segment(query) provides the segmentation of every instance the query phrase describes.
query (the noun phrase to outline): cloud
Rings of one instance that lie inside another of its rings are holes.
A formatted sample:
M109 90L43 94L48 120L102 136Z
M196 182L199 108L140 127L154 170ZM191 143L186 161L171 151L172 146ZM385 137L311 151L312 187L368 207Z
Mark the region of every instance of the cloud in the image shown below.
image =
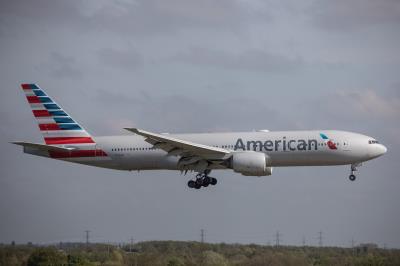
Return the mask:
M355 91L351 92L341 91L336 94L343 99L357 114L381 118L391 119L400 117L400 97L385 98L379 95L373 90L366 90L362 91Z
M110 115L106 114L104 116L107 125L118 125L118 128L109 129L115 132L124 127L128 127L133 125L150 130L175 133L198 132L227 131L241 131L263 129L268 125L267 129L292 128L294 125L290 119L283 117L281 113L269 106L267 102L249 97L238 97L234 95L226 95L223 97L211 97L206 101L182 94L156 95L149 97L145 93L132 91L123 93L111 91L107 92L100 90L95 98L103 102L109 102L118 101L119 105L112 108ZM121 119L117 122L112 122L118 113ZM268 118L268 124L263 120L266 115ZM122 126L122 122L131 122Z
M392 121L397 121L400 116L400 97L392 95L391 97L377 93L377 90L369 89L359 90L338 90L334 92L325 93L307 101L297 104L298 111L296 115L299 120L304 121L304 128L313 128L317 125L318 128L333 128L360 132L364 131L366 132L377 131L380 135L383 133L388 135L397 134L400 129L398 125Z
M255 71L270 72L281 71L286 72L298 69L303 65L303 60L300 58L291 58L284 56L269 53L259 50L251 50L241 53L231 53L224 51L196 47L187 51L179 53L171 58L172 60L198 65L203 65L216 66L231 69Z
M49 57L49 61L48 62L41 65L48 69L51 76L57 78L65 78L80 79L83 77L83 73L78 69L75 58L70 56L66 56L56 52L52 52Z
M161 33L183 29L192 28L211 27L221 29L232 29L250 20L259 19L269 19L265 13L261 13L254 9L242 8L246 6L239 1L223 0L218 1L208 0L199 1L177 0L166 1L160 0L143 0L134 2L119 1L118 12L113 7L111 13L109 8L103 8L98 10L88 17L92 25L97 25L103 28L132 33L143 33L147 34L156 33Z
M75 29L81 31L93 30L98 31L106 30L114 33L150 35L156 33L164 33L193 28L234 29L249 21L270 19L264 9L251 8L241 1L221 0L217 1L209 0L198 1L192 0L173 0L169 1L159 0L150 0L128 1L123 0L103 1L83 1L39 0L34 2L21 0L17 0L1 4L0 15L17 22L21 20L39 23L43 25L57 25ZM21 23L22 27L26 27L26 23Z
M28 21L32 23L38 23L42 26L47 24L50 26L58 26L64 24L73 23L77 26L82 21L79 12L80 8L76 1L48 0L38 0L34 2L23 0L16 0L14 1L2 1L0 8L0 16L3 22L12 21L17 25L26 29L28 25Z
M110 48L105 48L98 51L97 54L101 62L112 67L116 67L128 70L131 70L139 67L144 64L144 60L143 56L139 53L133 50L118 50Z
M311 16L312 23L326 30L337 30L344 31L361 29L366 27L385 24L395 24L400 25L400 2L396 0L383 0L379 1L371 0L348 0L328 1L315 1L308 11Z
M385 97L377 93L376 90L368 89L360 90L337 90L336 92L325 94L316 99L312 100L312 104L316 106L324 114L323 116L344 120L343 119L351 121L363 119L367 121L371 121L371 119L378 119L389 120L400 117L400 97Z

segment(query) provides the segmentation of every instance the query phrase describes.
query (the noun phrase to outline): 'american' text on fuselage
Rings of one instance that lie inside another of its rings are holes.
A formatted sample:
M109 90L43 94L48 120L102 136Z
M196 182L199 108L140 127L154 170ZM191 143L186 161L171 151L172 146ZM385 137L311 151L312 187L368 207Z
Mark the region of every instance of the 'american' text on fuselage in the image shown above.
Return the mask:
M313 150L318 150L318 141L314 139L305 140L303 139L293 140L295 139L288 140L284 137L280 140L268 140L264 141L258 140L244 141L240 138L238 138L234 147L234 150L241 150L264 151L303 151L310 150L315 149Z

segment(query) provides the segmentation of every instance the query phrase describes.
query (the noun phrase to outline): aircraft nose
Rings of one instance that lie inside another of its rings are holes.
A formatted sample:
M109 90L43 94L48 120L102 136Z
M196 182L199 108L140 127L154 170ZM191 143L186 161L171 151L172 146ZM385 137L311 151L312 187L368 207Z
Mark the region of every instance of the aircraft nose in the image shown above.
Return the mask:
M379 145L380 155L386 154L385 153L387 152L387 148L383 145L381 144Z
M387 152L387 148L384 145L380 144L376 144L374 145L370 145L368 149L368 156L371 158L375 158L381 156Z

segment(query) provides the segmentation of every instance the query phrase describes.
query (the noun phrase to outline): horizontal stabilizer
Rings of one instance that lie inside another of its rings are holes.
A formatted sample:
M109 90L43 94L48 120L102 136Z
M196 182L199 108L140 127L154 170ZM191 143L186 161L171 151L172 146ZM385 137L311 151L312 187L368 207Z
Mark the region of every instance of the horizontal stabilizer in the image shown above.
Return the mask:
M74 150L76 148L68 148L50 145L41 144L37 143L24 142L20 142L16 141L17 142L10 142L10 143L18 145L29 148L33 148L37 149L41 151L59 151L66 152Z

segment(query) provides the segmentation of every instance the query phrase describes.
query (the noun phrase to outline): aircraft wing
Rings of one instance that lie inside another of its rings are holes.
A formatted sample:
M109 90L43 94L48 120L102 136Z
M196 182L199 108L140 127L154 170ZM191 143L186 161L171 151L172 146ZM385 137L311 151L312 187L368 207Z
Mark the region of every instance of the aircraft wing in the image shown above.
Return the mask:
M170 155L181 156L178 164L182 170L192 170L201 171L206 169L211 163L221 163L229 156L230 152L225 149L204 145L171 137L166 135L154 133L135 128L124 128L127 130L141 136L145 137L145 141L153 145L154 148L158 148L164 150Z
M62 152L71 151L75 149L73 148L68 148L56 146L50 145L41 144L37 143L24 142L20 142L16 141L17 142L10 142L13 144L19 145L24 147L33 148L43 151L64 151Z

